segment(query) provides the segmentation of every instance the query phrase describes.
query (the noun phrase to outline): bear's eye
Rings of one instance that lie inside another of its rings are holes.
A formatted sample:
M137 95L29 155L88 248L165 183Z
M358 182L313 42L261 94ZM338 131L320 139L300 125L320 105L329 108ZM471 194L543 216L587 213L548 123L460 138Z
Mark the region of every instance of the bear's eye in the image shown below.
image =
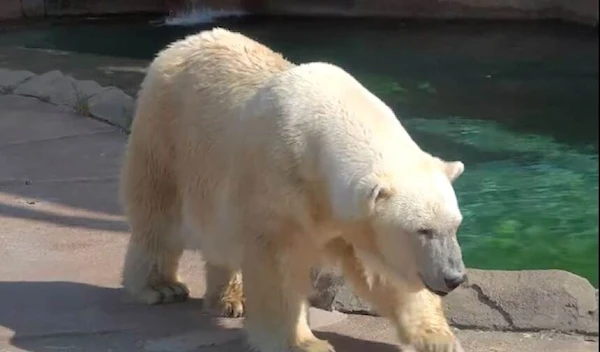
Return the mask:
M422 229L417 230L418 234L423 235L429 237L433 236L434 233L433 229L426 228L422 228Z

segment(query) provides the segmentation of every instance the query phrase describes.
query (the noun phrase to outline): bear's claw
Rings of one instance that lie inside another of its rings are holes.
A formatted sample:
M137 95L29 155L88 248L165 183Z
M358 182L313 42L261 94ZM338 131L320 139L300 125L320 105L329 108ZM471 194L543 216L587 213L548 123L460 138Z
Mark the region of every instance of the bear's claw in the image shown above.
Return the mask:
M219 302L220 306L221 315L224 317L238 318L244 316L245 308L245 299L243 298L239 300L223 300Z

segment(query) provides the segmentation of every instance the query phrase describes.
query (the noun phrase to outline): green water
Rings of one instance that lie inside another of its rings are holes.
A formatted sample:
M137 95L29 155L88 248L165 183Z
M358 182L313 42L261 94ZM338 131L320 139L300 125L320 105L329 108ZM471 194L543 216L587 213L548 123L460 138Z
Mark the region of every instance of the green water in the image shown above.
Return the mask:
M444 158L463 160L467 169L455 186L465 219L459 235L467 265L471 267L498 269L565 269L584 276L597 286L598 274L598 30L553 24L450 24L337 21L329 20L281 20L252 18L219 24L243 32L269 45L295 61L328 61L340 65L352 73L390 105L423 148ZM116 56L150 59L155 52L171 41L203 28L151 26L146 23L110 24L81 24L30 30L19 37L20 45Z

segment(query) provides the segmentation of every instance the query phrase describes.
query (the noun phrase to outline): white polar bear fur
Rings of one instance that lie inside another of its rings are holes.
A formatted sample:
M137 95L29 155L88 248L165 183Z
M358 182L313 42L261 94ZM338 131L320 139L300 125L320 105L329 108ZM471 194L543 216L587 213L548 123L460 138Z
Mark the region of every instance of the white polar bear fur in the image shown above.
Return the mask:
M458 345L444 318L439 297L426 290L418 276L418 264L405 234L385 232L396 225L404 230L441 223L440 228L460 224L461 214L450 182L462 173L462 163L447 163L422 151L401 125L391 109L342 69L324 62L295 65L264 46L240 34L214 28L175 42L156 56L142 84L122 172L121 195L132 233L124 267L123 282L125 289L146 303L160 303L187 298L187 287L177 279L177 264L184 248L200 249L207 264L207 304L230 316L246 315L245 325L250 345L259 352L315 352L334 351L330 344L314 337L305 318L305 299L310 289L309 270L326 260L342 262L345 274L360 294L395 323L402 343L413 345L419 351L459 351Z

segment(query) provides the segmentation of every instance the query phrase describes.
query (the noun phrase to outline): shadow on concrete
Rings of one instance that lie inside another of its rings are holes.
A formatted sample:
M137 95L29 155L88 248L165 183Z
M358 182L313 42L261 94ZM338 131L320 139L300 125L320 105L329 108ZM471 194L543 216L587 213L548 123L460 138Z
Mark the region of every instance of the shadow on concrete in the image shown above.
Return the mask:
M132 302L122 290L71 282L0 282L0 337L8 335L6 329L14 331L14 336L9 340L13 346L35 352L63 349L77 351L133 351L138 349L145 341L188 331L212 331L225 329L218 320L205 315L201 312L202 300L192 299L185 303L167 305L149 306ZM239 328L229 328L232 334L239 333Z
M241 319L224 319L211 317L202 312L202 299L192 299L184 303L150 306L132 302L121 289L103 287L71 282L0 282L0 339L14 334L10 340L11 346L33 352L45 352L53 350L82 351L90 352L101 351L123 352L161 349L165 351L247 351L241 328ZM338 351L358 352L365 351L394 352L397 348L389 344L361 340L333 332L316 332L319 337L330 341ZM187 350L185 344L194 339L198 347ZM199 341L209 338L220 340L221 344ZM178 340L177 336L185 337Z
M18 197L44 203L51 203L77 209L110 215L114 215L118 216L122 215L121 207L118 201L118 178L115 176L109 179L87 180L78 180L38 181L29 181L28 184L12 182L12 184L0 184L0 193L11 194Z
M336 351L345 352L364 352L368 351L385 352L402 352L396 346L386 343L362 340L345 335L332 332L315 332L316 337L327 340L336 348Z
M114 232L128 232L128 227L126 223L122 221L95 218L91 217L62 215L35 209L28 209L4 204L0 204L0 217L10 217L30 220L37 222L45 222L73 228L81 228Z

